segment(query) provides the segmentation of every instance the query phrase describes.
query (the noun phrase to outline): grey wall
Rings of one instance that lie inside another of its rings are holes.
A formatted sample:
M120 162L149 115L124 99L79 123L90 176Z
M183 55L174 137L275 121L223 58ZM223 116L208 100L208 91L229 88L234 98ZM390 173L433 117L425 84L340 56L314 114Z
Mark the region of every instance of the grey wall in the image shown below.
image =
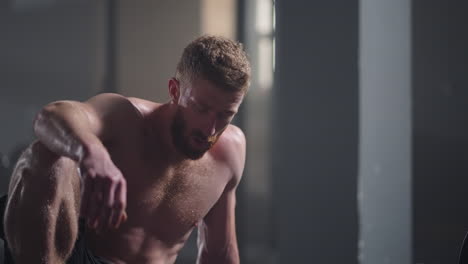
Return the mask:
M90 96L102 88L104 83L104 55L106 36L105 26L106 20L105 1L75 1L62 4L49 2L43 5L38 4L30 6L26 5L16 6L3 3L0 9L0 116L1 125L0 152L9 156L15 156L18 151L32 140L32 119L41 106L51 101L61 99L74 99L81 100ZM1 175L0 192L5 192L9 175ZM11 160L7 165L12 166L15 161Z
M468 36L466 29L468 4L463 1L376 1L362 0L361 5L361 31L360 43L361 65L360 79L361 87L360 182L359 186L361 234L360 249L361 263L457 263L460 245L468 228L468 212L466 204L468 141L467 102Z
M414 122L413 139L413 157L414 161L413 182L414 216L413 220L414 252L414 263L456 263L458 253L464 234L468 229L468 106L468 33L466 25L468 24L468 3L464 1L448 0L444 1L428 0L414 0L413 5L413 115Z
M273 158L273 192L276 246L279 256L279 263L357 263L357 164L358 142L358 45L358 1L319 1L277 0L276 4L277 38L275 87L273 93L273 142L271 147Z
M169 78L174 76L176 65L182 53L183 48L192 40L201 34L201 0L181 0L177 1L165 0L159 1L138 0L134 1L118 1L117 43L118 43L116 58L117 66L117 91L125 95L144 98L161 102L168 100L167 87Z
M411 264L411 181L411 53L411 4L409 0L360 0L360 40L359 51L360 113L359 190L360 247L359 256L361 264L386 263L391 264Z

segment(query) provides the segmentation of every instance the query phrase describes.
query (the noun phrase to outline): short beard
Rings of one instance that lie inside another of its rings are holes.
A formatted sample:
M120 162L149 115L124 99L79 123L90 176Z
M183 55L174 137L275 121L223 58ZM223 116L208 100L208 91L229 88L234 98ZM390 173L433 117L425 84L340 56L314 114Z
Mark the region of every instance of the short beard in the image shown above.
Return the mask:
M203 157L203 155L217 142L217 137L215 136L208 138L208 143L209 143L207 148L203 150L199 150L193 149L190 145L189 141L191 136L195 136L198 137L203 138L203 135L197 131L193 132L194 135L190 135L186 136L184 135L184 131L186 131L186 124L181 112L178 108L175 116L171 125L171 129L172 141L174 145L181 153L187 157L192 160L197 160Z

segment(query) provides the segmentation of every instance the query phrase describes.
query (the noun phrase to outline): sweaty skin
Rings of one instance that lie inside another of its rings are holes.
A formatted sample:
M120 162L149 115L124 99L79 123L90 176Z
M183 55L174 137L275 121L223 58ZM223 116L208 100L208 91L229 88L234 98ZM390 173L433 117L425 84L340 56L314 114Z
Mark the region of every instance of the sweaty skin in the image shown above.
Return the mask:
M170 119L171 106L158 104L136 99L129 99L140 111L141 117L135 116L141 128L122 134L125 143L108 144L107 148L113 160L127 180L127 221L117 230L108 230L98 234L91 232L88 236L91 247L95 254L119 263L173 263L179 251L183 246L194 227L198 225L205 237L208 232L213 242L202 236L199 243L203 252L207 242L211 242L213 253L222 256L226 250L238 251L231 244L235 243L234 214L235 187L238 183L243 164L242 155L245 142L241 131L231 124L222 135L215 146L199 160L176 160L166 155L167 141L160 142L164 137L154 136L165 132L158 130L166 125L150 127ZM228 263L212 261L206 263ZM150 124L146 131L145 124Z
M192 86L181 91L178 80L172 79L169 83L169 91L172 99L170 103L161 104L135 98L129 98L114 94L101 94L85 102L62 101L49 105L47 115L58 114L60 118L45 116L45 125L37 124L35 128L40 142L57 155L69 157L77 170L80 166L84 183L78 193L82 193L80 216L86 218L88 225L86 239L88 246L94 254L117 264L165 264L174 263L180 250L195 227L198 227L198 241L199 251L197 263L239 263L239 258L235 228L235 215L236 189L240 181L245 161L245 136L239 128L230 124L243 98L243 94L226 92L207 80L195 80ZM174 120L182 116L185 126L180 133L189 149L194 149L194 157L189 158L174 143ZM107 185L103 183L99 185L96 177L86 177L99 174L95 171L110 171ZM110 202L108 207L99 207L103 200Z

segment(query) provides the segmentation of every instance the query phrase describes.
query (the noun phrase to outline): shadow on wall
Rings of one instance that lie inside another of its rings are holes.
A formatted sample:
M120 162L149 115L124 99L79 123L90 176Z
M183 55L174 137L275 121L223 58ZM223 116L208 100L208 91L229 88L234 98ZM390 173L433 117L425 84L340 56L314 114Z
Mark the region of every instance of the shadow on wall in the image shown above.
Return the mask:
M11 175L16 164L18 159L24 150L27 148L28 144L24 143L21 144L18 144L8 155L3 153L0 153L0 195L6 194L7 192L10 179Z

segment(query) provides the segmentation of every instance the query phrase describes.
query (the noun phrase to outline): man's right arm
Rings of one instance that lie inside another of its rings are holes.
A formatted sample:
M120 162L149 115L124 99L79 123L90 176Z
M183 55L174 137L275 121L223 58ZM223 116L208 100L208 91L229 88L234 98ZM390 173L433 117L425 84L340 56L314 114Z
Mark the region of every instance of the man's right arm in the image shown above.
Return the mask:
M100 94L83 103L74 101L59 101L47 105L39 112L34 122L34 131L39 140L50 150L58 155L69 157L77 162L85 179L81 210L81 216L87 218L89 225L93 227L118 226L121 220L125 218L126 194L126 182L119 169L115 166L102 142L104 140L112 140L118 132L120 124L124 123L135 115L135 109L128 99L116 94Z

